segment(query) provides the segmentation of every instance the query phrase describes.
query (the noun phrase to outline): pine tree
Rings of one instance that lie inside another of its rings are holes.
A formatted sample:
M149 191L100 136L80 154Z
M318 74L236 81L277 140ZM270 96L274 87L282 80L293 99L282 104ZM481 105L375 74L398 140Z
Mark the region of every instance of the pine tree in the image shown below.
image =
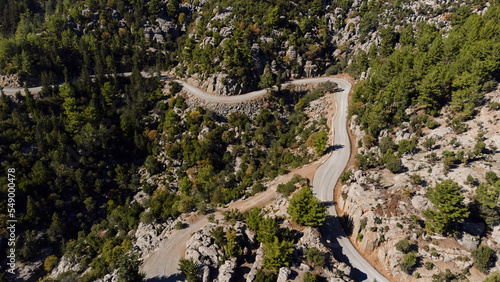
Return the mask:
M278 238L274 236L274 240L268 243L264 244L264 255L265 253L264 262L264 266L265 268L277 271L281 267L289 265L289 261L293 250L293 242L284 240L280 242Z
M435 185L435 187L428 190L427 196L434 205L435 210L429 210L424 211L424 214L427 218L426 227L433 231L442 234L449 234L457 224L467 218L469 214L469 210L463 203L464 197L460 192L461 188L459 184L449 179Z
M186 259L180 259L179 264L179 269L185 277L188 282L195 282L197 281L198 273L198 266L194 263L193 259L188 260Z
M292 218L293 221L299 224L309 226L321 226L326 218L326 209L322 203L313 195L311 190L308 186L304 186L298 193L291 198L288 212Z

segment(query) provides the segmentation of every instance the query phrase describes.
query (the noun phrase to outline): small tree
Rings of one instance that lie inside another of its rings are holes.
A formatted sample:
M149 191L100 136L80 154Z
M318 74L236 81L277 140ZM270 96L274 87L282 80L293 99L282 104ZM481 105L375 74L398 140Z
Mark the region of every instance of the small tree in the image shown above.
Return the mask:
M303 277L303 282L313 282L317 281L317 279L316 275L310 272L306 272Z
M405 254L403 261L400 265L401 270L406 273L409 274L410 274L417 263L417 257L414 252L410 252L410 253Z
M195 282L197 281L198 273L198 266L194 263L193 259L188 259L190 260L184 259L180 259L179 264L179 269L185 277L188 282Z
M318 249L314 247L312 248L307 249L306 253L306 257L308 261L313 263L316 267L317 266L323 267L325 264L325 260L324 256L319 249Z
M407 253L411 251L412 247L409 242L408 238L405 238L397 242L395 246L397 250L406 254Z
M430 137L428 139L427 137L423 144L424 148L426 148L428 150L432 149L432 148L435 144L436 143L434 138Z
M495 260L495 255L493 250L487 246L481 244L478 248L471 253L474 260L474 264L477 269L483 272L487 272L488 269L494 264Z
M48 274L55 266L56 266L58 262L58 258L54 255L52 255L48 257L45 259L44 265L44 268Z
M495 272L484 280L483 282L500 282L500 272L498 271Z
M464 196L460 193L461 188L459 184L449 179L435 185L435 187L428 190L427 196L434 205L435 210L428 209L423 213L427 217L426 226L433 231L442 234L446 234L452 231L457 224L469 216L469 209L463 204Z
M284 240L280 242L278 238L274 236L274 241L264 244L264 253L265 255L263 263L265 268L277 271L281 267L289 265L289 261L293 250L293 242Z
M299 224L309 226L321 226L326 218L326 209L322 203L313 195L311 190L308 186L304 186L299 192L292 197L288 210L289 215L291 216L293 221Z
M315 151L316 154L319 155L323 154L324 150L325 150L328 139L326 132L322 130L317 135L314 141Z

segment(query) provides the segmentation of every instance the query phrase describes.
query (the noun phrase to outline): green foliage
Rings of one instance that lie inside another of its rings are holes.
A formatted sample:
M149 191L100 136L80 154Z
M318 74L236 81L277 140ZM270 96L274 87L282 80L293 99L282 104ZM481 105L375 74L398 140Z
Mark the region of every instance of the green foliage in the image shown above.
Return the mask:
M289 181L285 184L279 184L277 188L277 192L281 193L286 197L287 197L293 193L297 188L297 184L301 182L304 182L305 179L301 176L297 174L295 174L290 181Z
M56 266L59 261L58 257L54 255L49 255L45 260L44 264L44 268L47 273L50 273L55 266Z
M198 265L195 264L191 258L190 260L184 259L180 259L179 264L179 269L182 273L188 282L196 282L198 277Z
M322 155L326 147L327 141L328 141L328 137L325 131L321 130L317 135L314 141L315 151L316 154L318 155Z
M487 246L483 245L480 245L477 249L472 251L471 254L474 260L474 266L479 270L483 272L487 272L490 267L492 267L495 261L495 253L492 249Z
M145 275L139 271L140 262L138 259L138 255L133 254L131 255L125 255L120 258L118 264L119 269L118 274L118 282L136 282L143 281Z
M400 265L401 270L406 273L410 275L412 271L415 266L416 266L417 262L417 257L415 253L413 252L411 252L404 255L403 261Z
M415 151L416 147L416 139L402 139L404 140L400 140L398 146L398 152L400 156L405 154L408 153L412 153Z
M326 218L326 209L322 203L313 195L311 189L307 186L305 186L296 194L291 198L288 212L291 217L293 221L299 224L309 226L321 226Z
M271 271L264 271L263 269L259 269L255 277L255 281L270 282L275 282L277 278L277 276L275 272Z
M428 262L425 263L425 267L427 270L431 270L435 267L434 263L428 261Z
M405 254L410 252L413 248L411 244L409 242L408 238L405 238L397 242L395 246L398 251L405 253Z
M289 263L293 249L293 241L282 240L281 243L278 238L274 236L274 240L271 241L264 244L264 258L263 262L265 268L277 271L281 267L290 265Z
M432 149L432 148L435 144L436 142L434 138L430 137L428 137L428 139L427 137L423 143L424 148L429 149L427 150Z
M319 249L318 249L314 247L306 250L306 257L309 262L313 263L313 265L323 267L325 264L325 258L324 256Z
M439 183L428 189L427 196L434 205L435 210L429 210L424 211L424 215L427 217L426 226L431 230L438 233L443 234L453 233L457 224L463 221L469 214L469 210L463 203L464 196L460 192L461 188L458 183L457 183L449 179Z
M303 278L303 282L313 282L317 281L317 279L316 275L310 272L305 272Z
M500 273L499 271L495 271L495 272L483 280L483 282L500 282Z
M279 228L278 224L274 218L266 218L259 221L259 227L257 231L257 239L259 242L266 243L271 243L275 239L276 235L278 232Z
M343 172L340 178L340 180L342 184L346 184L349 179L350 179L352 175L352 171L350 170L346 170L348 171Z

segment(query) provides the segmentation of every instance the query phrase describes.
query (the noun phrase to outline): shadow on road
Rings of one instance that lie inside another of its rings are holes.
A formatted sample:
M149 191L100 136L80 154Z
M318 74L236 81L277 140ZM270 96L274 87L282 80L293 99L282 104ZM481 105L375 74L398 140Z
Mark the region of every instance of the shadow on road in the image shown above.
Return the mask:
M185 279L183 275L179 273L175 274L174 274L167 277L163 276L164 277L156 277L145 279L142 281L151 282L172 282L181 281L185 281Z
M336 144L337 145L332 145L327 148L326 147L325 153L329 153L340 149L344 148L344 145Z
M324 223L320 228L324 242L323 243L332 250L335 255L335 258L339 261L345 263L352 268L351 272L350 277L356 281L363 281L367 279L367 275L363 272L357 268L353 267L345 253L342 246L340 245L339 240L343 238L348 240L342 228L339 217L334 216L327 216L327 217ZM351 233L352 233L352 221L347 220L348 225L343 228ZM331 230L336 230L335 232L331 232Z

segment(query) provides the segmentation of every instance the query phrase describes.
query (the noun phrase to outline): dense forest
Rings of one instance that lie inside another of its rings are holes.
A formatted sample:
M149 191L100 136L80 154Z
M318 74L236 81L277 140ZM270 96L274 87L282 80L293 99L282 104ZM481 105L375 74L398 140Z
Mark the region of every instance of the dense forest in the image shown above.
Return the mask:
M268 106L251 117L238 112L225 117L203 108L189 108L175 83L169 85L170 93L163 93L164 83L156 78L142 78L140 71L158 72L168 70L182 77L200 74L205 78L214 73L227 73L229 77L254 88L274 85L288 73L301 74L305 71L298 60L284 55L287 46L293 46L302 59L315 62L319 74L334 74L345 70L355 77L368 72L368 78L357 84L349 111L368 133L364 143L373 145L381 131L404 121L424 125L447 104L451 104L455 115L448 121L456 132L463 130L463 121L473 116L484 92L492 90L499 80L500 58L500 6L493 2L484 15L474 14L470 5L450 7L452 29L446 32L433 24L423 23L413 26L402 19L412 12L399 8L406 1L388 1L395 17L382 20L376 17L387 8L379 1L363 1L358 11L360 42L368 42L370 34L378 30L382 41L366 51L347 52L347 56L333 56L336 49L348 50L349 45L335 46L330 39L334 35L324 15L335 12L335 29L345 28L352 1L297 1L294 6L285 1L261 1L256 5L243 1L210 1L110 0L62 1L0 0L0 75L18 75L23 84L44 86L36 97L27 90L12 97L0 96L0 161L2 169L16 168L16 210L20 225L17 243L19 262L28 262L45 255L45 276L64 254L81 263L81 270L92 268L81 280L92 281L119 267L122 281L140 280L137 258L126 253L133 247L129 231L136 229L139 223L174 218L184 212L199 211L203 213L247 194L254 194L264 189L262 182L308 162L325 151L327 126L325 120L310 122L303 110L308 103L336 87L328 84L310 92L288 90L276 91L265 101ZM369 155L358 155L358 164L365 169L383 164L397 172L401 163L394 154L412 151L415 145L409 141L397 145L386 139L384 158L378 160ZM482 184L477 200L481 215L492 224L498 222L498 212L488 200L491 190L497 191L498 180ZM146 39L145 30L157 23L157 18L167 19L177 27L160 42ZM2 206L7 206L7 175L0 177ZM406 110L410 106L425 108L426 117L410 117ZM143 206L132 198L140 190L151 198ZM6 233L6 213L1 211L0 231ZM161 183L150 184L147 178L164 175ZM233 16L212 20L215 16L229 10ZM79 273L68 272L62 279L74 280ZM232 34L223 37L222 28L229 26ZM118 74L130 71L132 75L126 78ZM212 44L202 44L207 37ZM262 64L254 63L257 56Z

